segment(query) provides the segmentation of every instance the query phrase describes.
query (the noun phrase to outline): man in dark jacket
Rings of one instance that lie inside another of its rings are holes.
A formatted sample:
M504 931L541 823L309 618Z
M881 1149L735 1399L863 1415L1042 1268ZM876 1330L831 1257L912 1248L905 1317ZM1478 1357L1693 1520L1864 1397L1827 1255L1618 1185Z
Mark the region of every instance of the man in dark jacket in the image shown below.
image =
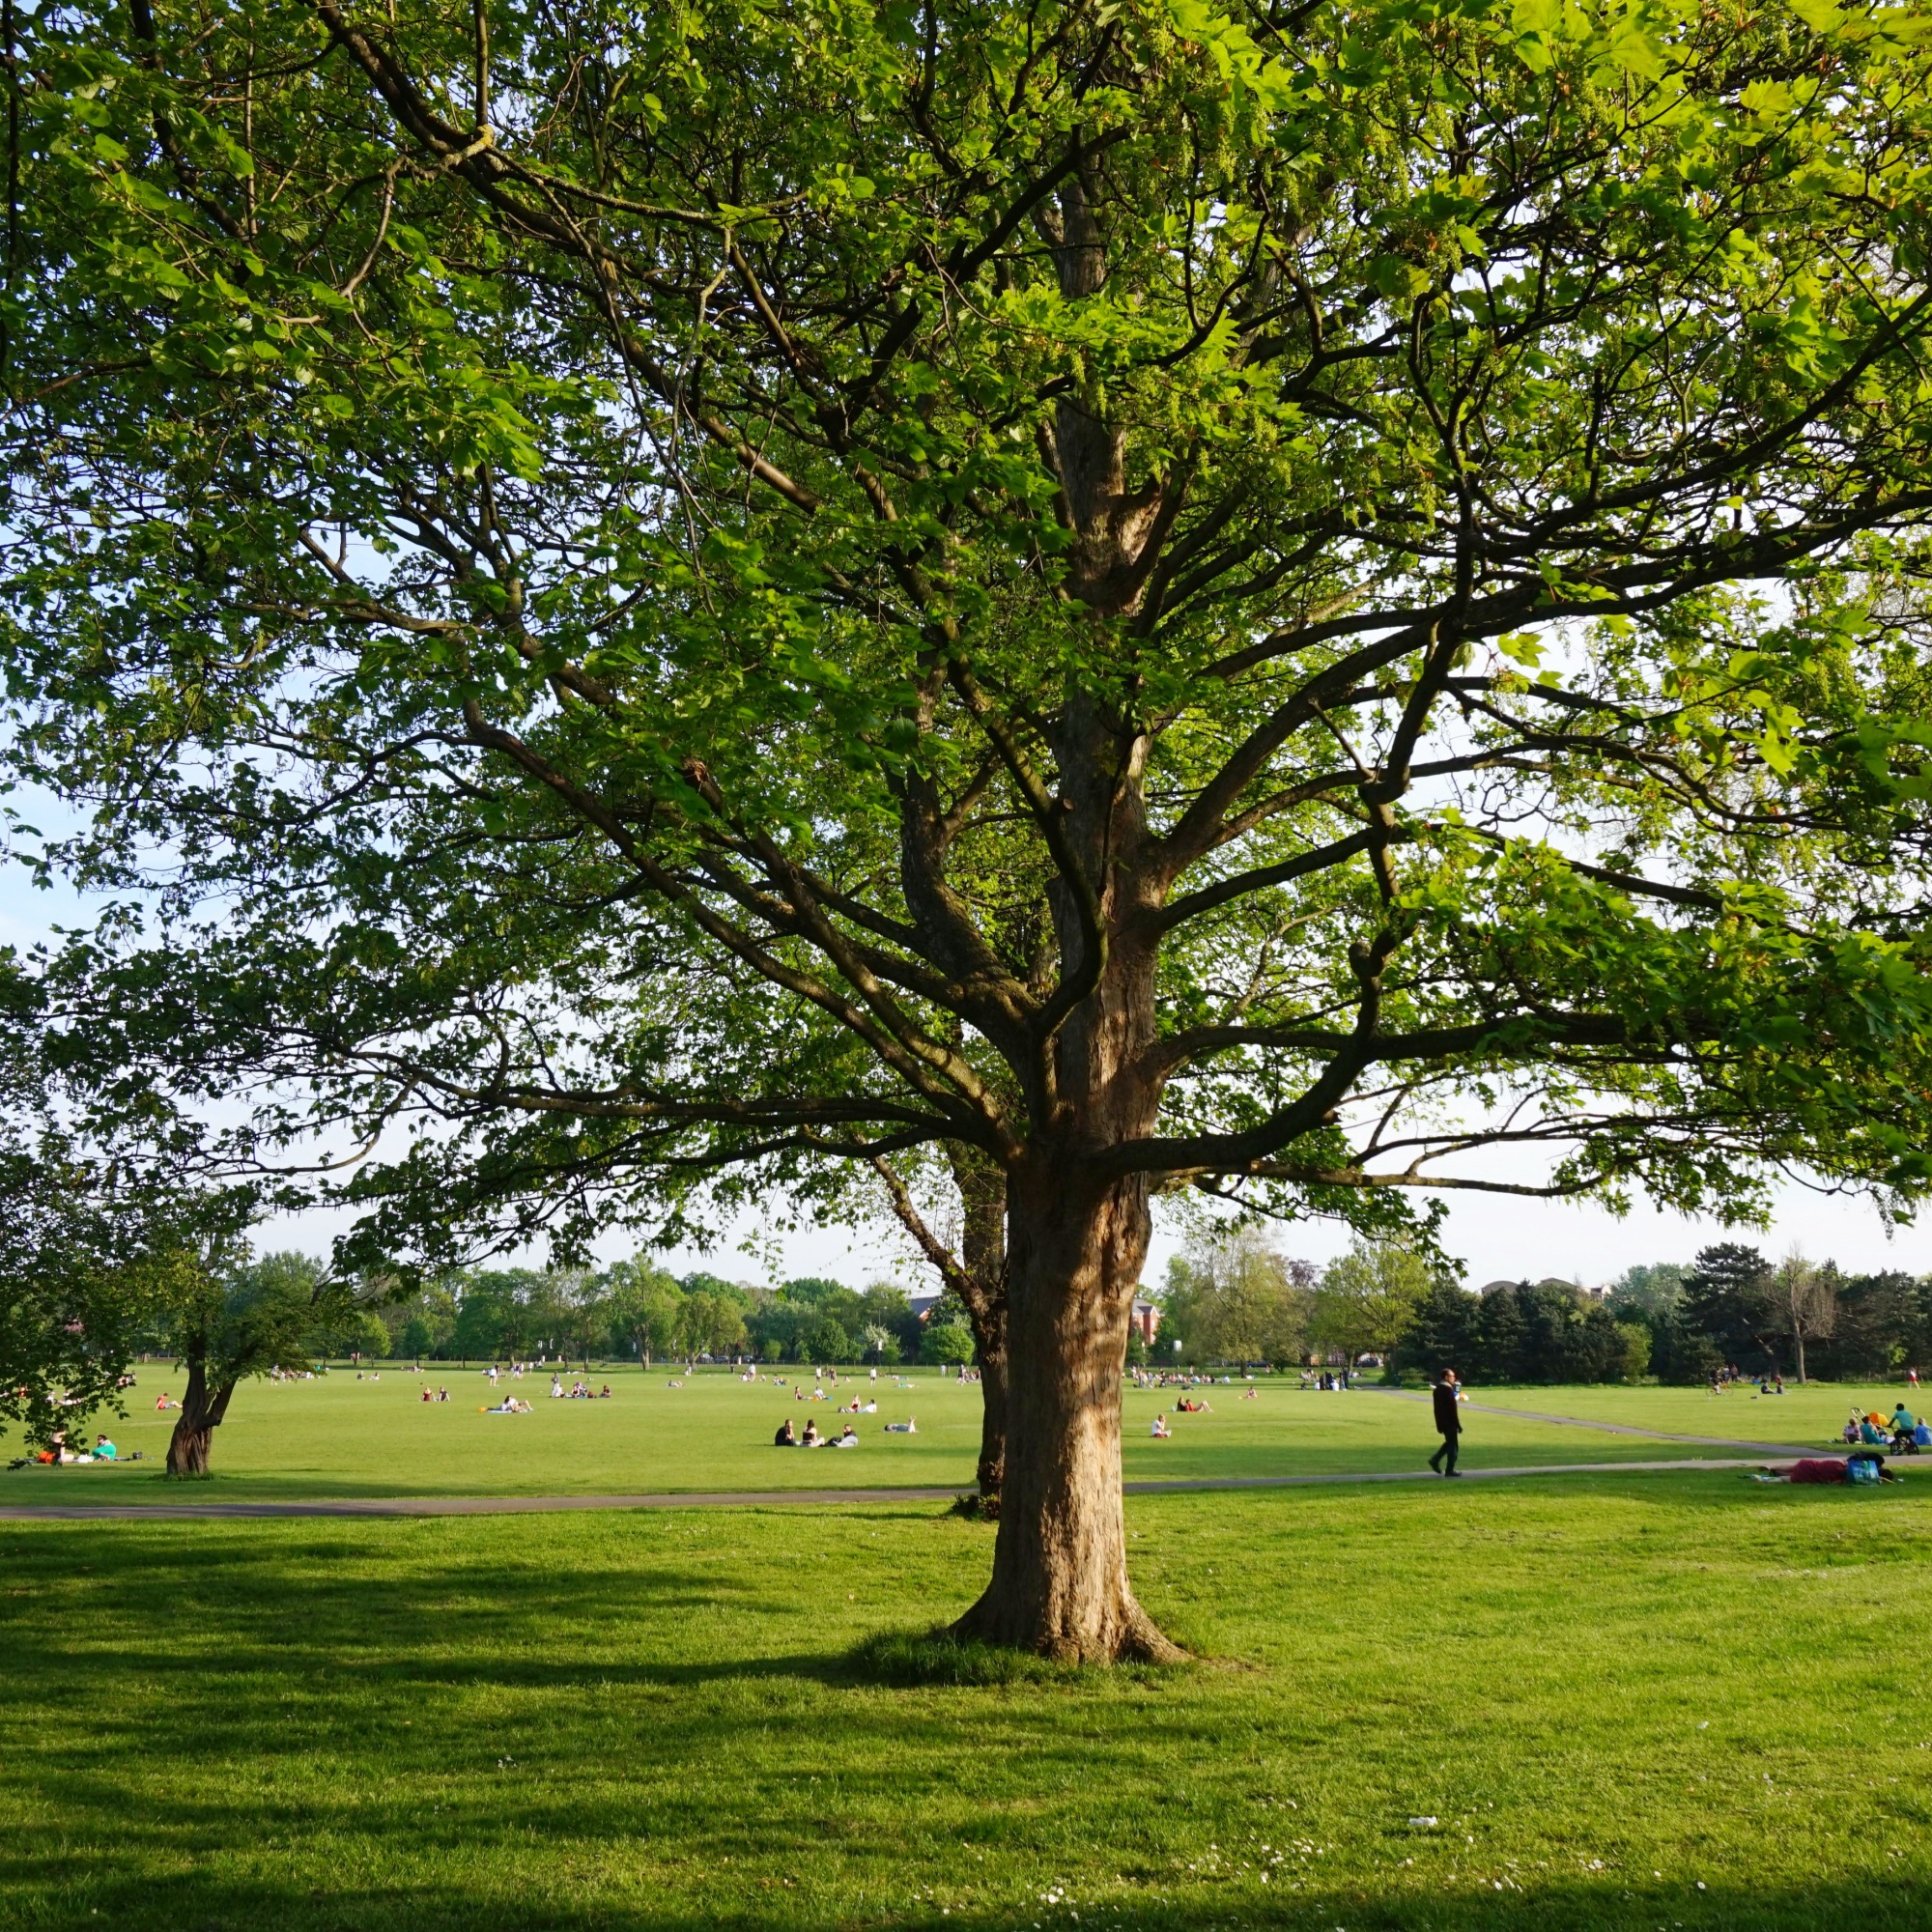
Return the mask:
M1460 1445L1459 1386L1454 1369L1445 1369L1432 1391L1435 1426L1443 1438L1441 1445L1430 1459L1430 1466L1448 1477L1458 1476L1456 1465Z

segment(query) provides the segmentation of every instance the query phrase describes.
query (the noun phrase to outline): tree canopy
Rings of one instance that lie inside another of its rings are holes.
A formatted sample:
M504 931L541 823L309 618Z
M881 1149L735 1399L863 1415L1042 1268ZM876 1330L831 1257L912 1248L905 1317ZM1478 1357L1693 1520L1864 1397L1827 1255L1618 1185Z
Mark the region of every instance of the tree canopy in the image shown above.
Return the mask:
M96 814L43 861L153 908L91 945L72 998L89 1052L185 1090L260 1095L270 1129L419 1137L354 1183L417 1240L477 1218L582 1233L621 1198L661 1225L776 1187L808 1202L963 1149L1004 1179L1010 1350L1009 1498L981 1630L1088 1656L1162 1647L1125 1590L1111 1400L1155 1189L1187 1185L1387 1228L1417 1186L1650 1193L1680 1208L1748 1209L1780 1161L1913 1200L1926 1185L1923 572L1932 483L1925 213L1932 51L1921 8L1799 1L1733 17L1689 0L1364 0L1278 11L1252 4L547 7L244 0L220 15L85 0L23 21L18 266L5 310L12 444L0 608L17 765Z

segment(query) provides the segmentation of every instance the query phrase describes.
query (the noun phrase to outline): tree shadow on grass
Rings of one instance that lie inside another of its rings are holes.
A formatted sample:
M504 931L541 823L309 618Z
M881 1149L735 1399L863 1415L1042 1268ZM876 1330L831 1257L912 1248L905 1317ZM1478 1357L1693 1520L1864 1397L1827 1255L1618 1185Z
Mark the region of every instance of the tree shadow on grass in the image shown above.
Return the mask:
M906 1873L901 1893L932 1887L934 1901L809 1900L789 1879L719 1874L662 1900L539 1884L503 1892L471 1882L301 1885L178 1872L160 1875L99 1874L71 1886L36 1860L0 1857L0 1890L23 1909L22 1932L108 1925L118 1932L853 1932L854 1927L905 1927L911 1932L1004 1932L1037 1923L1051 1932L1079 1932L1081 1922L1122 1926L1136 1932L1201 1932L1204 1926L1264 1932L1830 1932L1853 1922L1922 1925L1923 1903L1893 1886L1855 1877L1793 1886L1643 1889L1568 1882L1514 1891L1475 1890L1372 1896L1357 1888L1305 1889L1283 1896L1257 1895L1253 1887L1163 1899L1139 1887L1080 1891L1077 1921L1065 1899L1052 1907L1023 1895L992 1908L936 1901L958 1891L952 1871Z

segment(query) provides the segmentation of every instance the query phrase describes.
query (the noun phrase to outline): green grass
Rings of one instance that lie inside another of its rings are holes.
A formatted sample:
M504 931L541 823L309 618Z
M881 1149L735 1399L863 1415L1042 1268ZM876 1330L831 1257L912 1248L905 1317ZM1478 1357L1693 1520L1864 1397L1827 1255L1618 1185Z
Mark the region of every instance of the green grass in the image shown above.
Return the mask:
M980 1436L979 1389L914 1370L906 1392L881 1377L879 1415L857 1418L864 1445L857 1452L785 1453L771 1448L772 1432L786 1415L830 1420L833 1404L801 1404L768 1382L745 1385L725 1371L701 1372L672 1389L668 1374L600 1369L591 1379L614 1388L611 1401L551 1402L547 1376L509 1384L533 1401L534 1414L513 1417L479 1413L491 1395L480 1375L440 1368L432 1378L452 1389L448 1405L422 1405L415 1377L388 1368L378 1383L340 1370L315 1382L243 1384L215 1441L211 1496L238 1500L299 1497L971 1486ZM1255 1402L1216 1387L1211 1415L1177 1415L1172 1393L1127 1392L1125 1463L1129 1480L1357 1472L1417 1467L1435 1443L1427 1406L1369 1390L1328 1395L1264 1379ZM1755 1402L1745 1394L1647 1388L1477 1390L1477 1402L1685 1433L1823 1444L1835 1433L1852 1397L1889 1411L1898 1390L1833 1388ZM148 1365L113 1435L124 1451L144 1450L144 1465L0 1471L0 1504L76 1500L174 1501L181 1491L158 1474L173 1418L153 1412L154 1392L181 1384L166 1367ZM1466 1418L1466 1467L1736 1455L1474 1412ZM1169 1413L1177 1438L1154 1443L1147 1430L1157 1407ZM918 1435L885 1435L882 1423L917 1416ZM838 1396L872 1383L842 1380Z
M504 1519L0 1524L0 1922L23 1932L112 1927L173 1932L497 1932L497 1928L874 1927L1292 1927L1317 1931L1920 1927L1932 1922L1931 1481L1875 1492L1763 1489L1723 1473L1131 1498L1136 1583L1158 1618L1207 1662L1163 1671L959 1670L994 1682L923 1682L918 1631L964 1606L986 1570L992 1532L917 1504Z

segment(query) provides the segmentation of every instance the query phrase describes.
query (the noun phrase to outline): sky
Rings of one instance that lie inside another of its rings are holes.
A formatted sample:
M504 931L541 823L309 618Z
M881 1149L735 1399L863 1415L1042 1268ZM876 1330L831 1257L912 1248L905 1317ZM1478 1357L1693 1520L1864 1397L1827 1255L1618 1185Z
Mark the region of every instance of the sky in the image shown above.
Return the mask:
M1607 1283L1634 1264L1690 1260L1701 1245L1727 1238L1748 1241L1776 1258L1796 1247L1814 1261L1833 1260L1849 1273L1896 1268L1919 1274L1932 1272L1932 1215L1920 1226L1888 1230L1874 1206L1861 1198L1828 1197L1794 1183L1778 1189L1770 1229L1735 1231L1637 1204L1621 1219L1597 1204L1463 1194L1451 1198L1443 1246L1464 1264L1468 1287L1499 1279L1560 1277L1592 1287ZM774 1237L762 1220L744 1224L711 1254L677 1249L660 1259L677 1273L703 1266L729 1279L770 1282L799 1275L827 1275L857 1285L891 1277L909 1287L927 1285L925 1267L895 1222L887 1220L857 1232L841 1227L810 1228ZM0 944L24 949L44 938L54 925L85 924L90 909L65 890L39 891L20 867L0 862ZM257 1237L266 1245L324 1252L347 1218L321 1210L264 1224ZM1307 1223L1280 1229L1276 1240L1284 1251L1321 1264L1347 1246L1346 1234L1325 1223ZM1156 1208L1156 1233L1143 1279L1157 1286L1184 1236L1172 1215ZM631 1251L620 1237L603 1244L599 1257L608 1263ZM1497 1168L1496 1179L1535 1179L1535 1175Z

